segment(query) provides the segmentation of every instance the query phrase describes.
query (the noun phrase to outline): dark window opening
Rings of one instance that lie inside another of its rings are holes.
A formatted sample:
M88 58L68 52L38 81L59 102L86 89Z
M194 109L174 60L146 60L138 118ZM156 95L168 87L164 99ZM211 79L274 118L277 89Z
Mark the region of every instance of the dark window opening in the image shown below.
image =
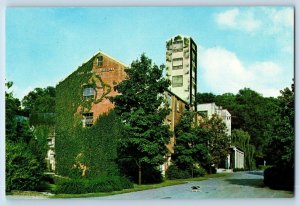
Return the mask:
M83 113L83 117L82 124L83 122L83 127L91 127L93 124L93 113Z
M103 66L103 56L99 56L98 58L97 56L97 66L99 67Z

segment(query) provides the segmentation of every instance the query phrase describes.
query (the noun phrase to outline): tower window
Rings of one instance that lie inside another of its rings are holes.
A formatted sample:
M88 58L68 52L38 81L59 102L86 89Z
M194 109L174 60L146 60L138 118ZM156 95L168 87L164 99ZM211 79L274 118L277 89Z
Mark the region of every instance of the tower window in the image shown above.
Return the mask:
M183 67L183 58L174 58L172 63L173 69L174 70L178 69L182 69Z
M83 127L91 127L93 124L93 113L83 113L83 120L82 118Z
M179 75L177 76L173 76L172 79L172 87L182 87L183 85L183 75Z
M97 56L97 66L99 67L103 66L103 56L99 56L98 58Z
M84 87L83 93L83 97L86 99L90 99L94 98L95 94L95 89L90 85L88 85Z

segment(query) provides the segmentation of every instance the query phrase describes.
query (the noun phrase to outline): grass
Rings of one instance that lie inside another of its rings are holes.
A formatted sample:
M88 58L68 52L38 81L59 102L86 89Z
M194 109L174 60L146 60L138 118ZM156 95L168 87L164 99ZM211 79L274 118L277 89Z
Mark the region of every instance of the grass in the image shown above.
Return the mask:
M150 184L140 185L134 184L134 188L128 189L124 189L120 191L106 192L96 193L76 194L58 194L51 196L49 196L39 192L29 191L14 191L6 194L9 195L15 195L36 196L40 196L52 198L80 198L97 197L114 195L127 193L141 191L146 190L155 189L163 187L171 186L175 185L184 184L189 181L202 181L211 178L216 178L223 177L229 175L224 173L225 174L219 173L221 174L212 174L206 175L203 177L192 178L175 180L165 180L164 182L156 184ZM49 185L53 190L55 187L55 185Z
M146 190L155 189L163 187L171 186L175 185L184 184L189 181L202 181L211 178L216 178L223 177L228 175L230 174L220 173L218 174L213 174L205 175L204 177L190 178L186 179L170 180L165 180L164 182L155 184L151 184L139 185L135 184L134 187L135 188L120 190L122 191L105 192L99 193L95 193L77 194L58 194L51 197L52 198L79 198L96 197L107 196L121 194Z

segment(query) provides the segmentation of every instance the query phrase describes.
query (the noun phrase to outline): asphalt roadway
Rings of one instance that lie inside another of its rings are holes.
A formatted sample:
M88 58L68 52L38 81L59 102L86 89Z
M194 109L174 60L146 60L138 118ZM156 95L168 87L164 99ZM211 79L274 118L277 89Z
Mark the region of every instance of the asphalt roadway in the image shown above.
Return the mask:
M161 188L142 191L110 196L100 197L94 197L90 199L115 200L139 200L162 199L207 199L230 198L290 198L294 197L294 193L287 191L273 190L268 188L264 186L263 181L263 176L262 172L254 171L252 172L236 172L227 176L218 178L213 178L202 181L192 181L185 184L165 187ZM196 190L194 190L191 188L195 186L200 188Z

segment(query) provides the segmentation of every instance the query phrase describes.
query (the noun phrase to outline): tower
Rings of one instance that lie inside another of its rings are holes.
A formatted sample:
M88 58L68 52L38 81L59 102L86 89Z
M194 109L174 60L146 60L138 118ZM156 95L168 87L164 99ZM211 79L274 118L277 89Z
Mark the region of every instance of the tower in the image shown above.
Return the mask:
M169 89L172 92L188 103L196 111L195 98L197 90L197 46L191 37L178 35L166 42L166 68L167 78L171 81L171 85Z

